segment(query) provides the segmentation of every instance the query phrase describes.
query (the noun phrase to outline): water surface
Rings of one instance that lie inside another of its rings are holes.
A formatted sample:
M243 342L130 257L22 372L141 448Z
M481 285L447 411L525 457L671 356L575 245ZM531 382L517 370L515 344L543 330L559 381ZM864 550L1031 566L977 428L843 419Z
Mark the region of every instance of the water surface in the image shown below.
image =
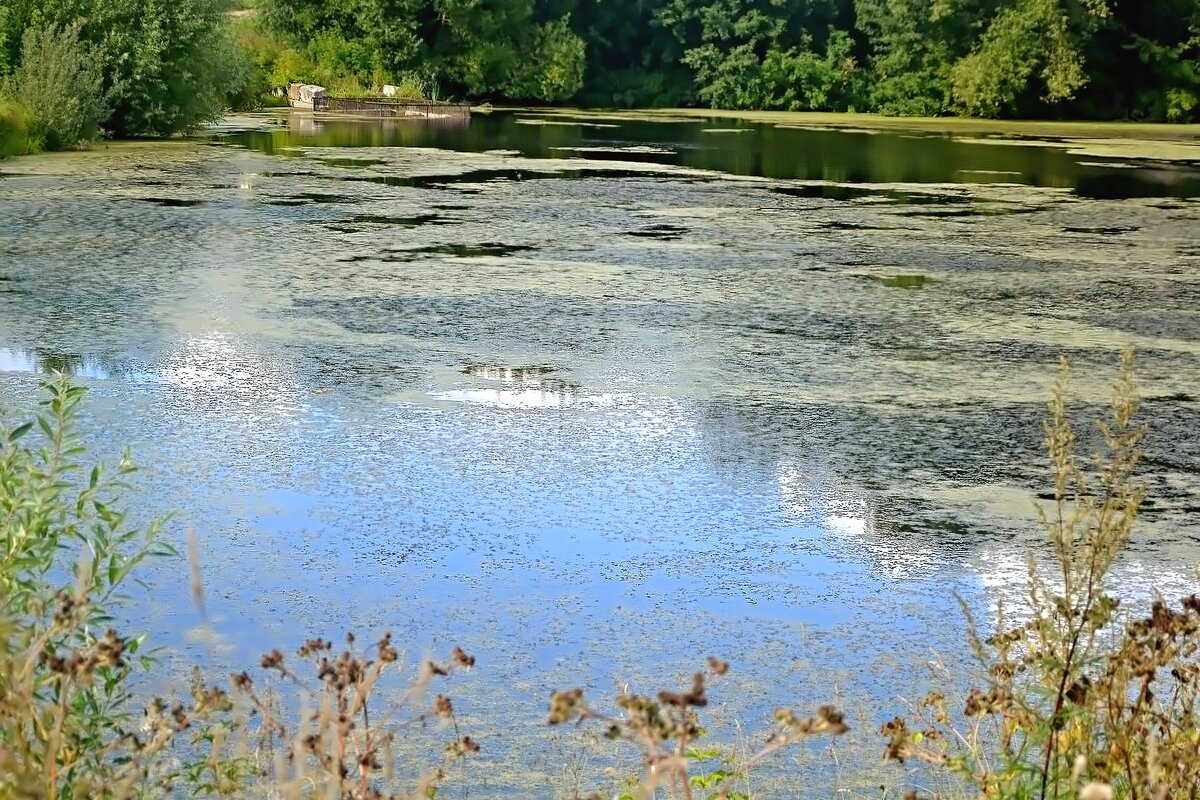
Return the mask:
M930 647L960 652L954 591L982 610L997 593L1011 593L1037 540L1032 498L1045 487L1040 421L1059 355L1071 358L1084 415L1097 413L1121 349L1136 344L1147 418L1150 497L1139 537L1120 570L1127 593L1183 589L1200 553L1194 519L1200 508L1200 170L1185 162L1097 158L1046 142L973 142L941 133L813 130L722 120L603 120L521 112L474 120L467 128L266 115L231 121L200 142L121 145L9 162L0 178L0 397L7 408L27 407L43 374L65 369L92 387L84 427L103 454L129 443L148 470L138 480L137 508L182 510L171 535L193 526L201 544L213 630L200 636L180 565L161 566L156 590L135 613L182 655L217 669L252 663L263 646L389 627L416 652L462 644L481 666L449 689L490 761L469 779L478 794L498 793L517 769L552 795L582 758L572 733L548 740L540 720L550 690L580 683L601 696L620 678L652 691L689 674L712 652L735 664L716 713L726 728L759 729L775 705L827 701L836 687L854 700L856 734L842 746L878 755L873 729L900 708L894 696L919 691Z

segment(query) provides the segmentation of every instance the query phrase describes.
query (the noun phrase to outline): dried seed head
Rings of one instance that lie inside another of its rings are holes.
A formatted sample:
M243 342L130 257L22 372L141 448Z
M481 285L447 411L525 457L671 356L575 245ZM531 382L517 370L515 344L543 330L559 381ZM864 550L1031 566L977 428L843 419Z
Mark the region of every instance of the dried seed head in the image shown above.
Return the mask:
M843 714L830 705L823 705L818 708L818 718L823 725L824 729L835 735L841 735L847 732L849 728L845 722Z
M265 669L282 669L284 662L284 655L279 649L275 649L268 653L263 655L261 659L261 666Z
M548 724L555 725L568 721L578 712L583 700L583 691L579 687L570 690L556 691L551 695Z
M226 712L232 710L232 702L226 692L218 687L206 688L200 687L193 693L196 701L194 710L196 714L203 714L211 712Z
M1093 782L1084 786L1081 790L1079 796L1080 800L1113 800L1114 794L1112 787L1109 784Z
M707 660L708 665L713 674L717 676L723 676L729 671L729 662L718 659L714 656L709 656Z
M696 673L693 678L693 685L690 691L683 693L676 693L668 691L659 691L658 700L666 705L702 707L707 705L707 699L705 689L703 673Z
M881 733L888 736L890 740L884 754L885 760L903 762L905 757L908 753L907 747L909 739L907 724L903 718L897 716L891 721L884 724L881 728ZM777 720L781 710L777 710L776 715Z
M453 715L453 708L450 698L438 693L435 699L434 707L437 714L441 717L448 718Z
M302 658L308 658L319 652L328 651L332 649L332 643L327 640L323 640L319 638L307 640L303 646L298 649L297 655Z
M1086 701L1091 685L1090 679L1085 674L1067 689L1066 696L1071 702L1077 705L1081 705Z
M116 668L124 666L123 655L127 646L127 642L116 634L115 630L109 628L101 638L94 645L96 653L95 661Z
M1080 754L1076 756L1071 777L1071 784L1073 785L1077 784L1084 772L1087 766L1087 756Z
M461 648L456 646L451 653L451 657L454 664L463 668L470 668L474 666L476 661L475 657L464 652Z
M398 651L390 645L392 636L390 632L385 632L378 641L377 646L377 651L380 661L384 663L391 663L398 660Z
M50 672L61 675L65 675L72 670L68 668L66 659L60 656L52 656L43 651L38 658L41 665L47 668Z

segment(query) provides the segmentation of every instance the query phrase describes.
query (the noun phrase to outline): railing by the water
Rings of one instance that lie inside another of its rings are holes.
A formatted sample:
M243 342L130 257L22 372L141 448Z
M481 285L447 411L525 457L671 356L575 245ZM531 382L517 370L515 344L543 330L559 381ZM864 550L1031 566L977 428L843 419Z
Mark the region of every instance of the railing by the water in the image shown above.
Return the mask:
M367 116L390 117L413 117L469 119L472 106L468 103L455 103L427 100L408 100L389 98L346 98L319 96L313 98L313 109L317 111L327 111Z

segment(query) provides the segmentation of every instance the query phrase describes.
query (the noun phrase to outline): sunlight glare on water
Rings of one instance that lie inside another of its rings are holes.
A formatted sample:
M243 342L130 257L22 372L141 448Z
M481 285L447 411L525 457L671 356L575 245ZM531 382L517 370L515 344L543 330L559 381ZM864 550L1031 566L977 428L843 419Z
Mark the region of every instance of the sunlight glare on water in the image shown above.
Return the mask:
M127 443L144 466L129 501L138 517L179 508L171 536L197 531L213 628L200 636L182 564L159 564L153 592L132 611L160 642L219 671L254 663L265 648L388 628L416 650L463 645L480 663L456 706L493 761L553 780L554 758L537 748L548 691L578 683L603 696L618 678L650 691L686 678L710 652L734 663L725 717L757 730L775 705L827 701L835 683L870 711L851 736L875 753L874 729L896 712L896 695L919 693L929 648L956 653L954 592L978 609L1018 586L1026 550L1038 542L1032 499L1046 484L1040 423L1060 353L1073 360L1078 399L1097 413L1123 347L1136 344L1146 420L1149 501L1121 577L1133 597L1185 587L1200 552L1194 525L1200 505L1200 201L1196 167L1038 142L975 142L956 136L687 120L591 119L498 113L461 128L264 115L226 122L209 141L125 144L8 162L0 179L0 401L10 416L34 404L41 378L62 369L91 387L82 422L89 442L110 459Z

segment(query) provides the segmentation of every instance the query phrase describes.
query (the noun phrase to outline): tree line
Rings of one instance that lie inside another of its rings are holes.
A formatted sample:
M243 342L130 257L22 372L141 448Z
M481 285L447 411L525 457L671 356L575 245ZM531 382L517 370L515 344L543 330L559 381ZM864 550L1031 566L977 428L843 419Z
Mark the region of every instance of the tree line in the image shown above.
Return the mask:
M1200 0L262 0L262 26L288 42L296 66L306 62L371 83L404 75L444 94L516 101L567 102L606 107L697 105L737 109L871 111L897 115L946 115L1188 121L1200 112Z
M0 0L0 148L6 140L11 147L22 134L28 149L71 147L95 137L101 130L116 136L167 136L212 119L237 101L237 95L249 82L252 65L230 27L225 0Z
M105 132L115 136L170 135L213 119L226 109L254 106L293 80L321 83L342 94L371 93L390 82L407 95L611 107L707 106L732 109L870 111L888 114L1184 121L1200 120L1200 0L0 0L0 155L75 145Z

